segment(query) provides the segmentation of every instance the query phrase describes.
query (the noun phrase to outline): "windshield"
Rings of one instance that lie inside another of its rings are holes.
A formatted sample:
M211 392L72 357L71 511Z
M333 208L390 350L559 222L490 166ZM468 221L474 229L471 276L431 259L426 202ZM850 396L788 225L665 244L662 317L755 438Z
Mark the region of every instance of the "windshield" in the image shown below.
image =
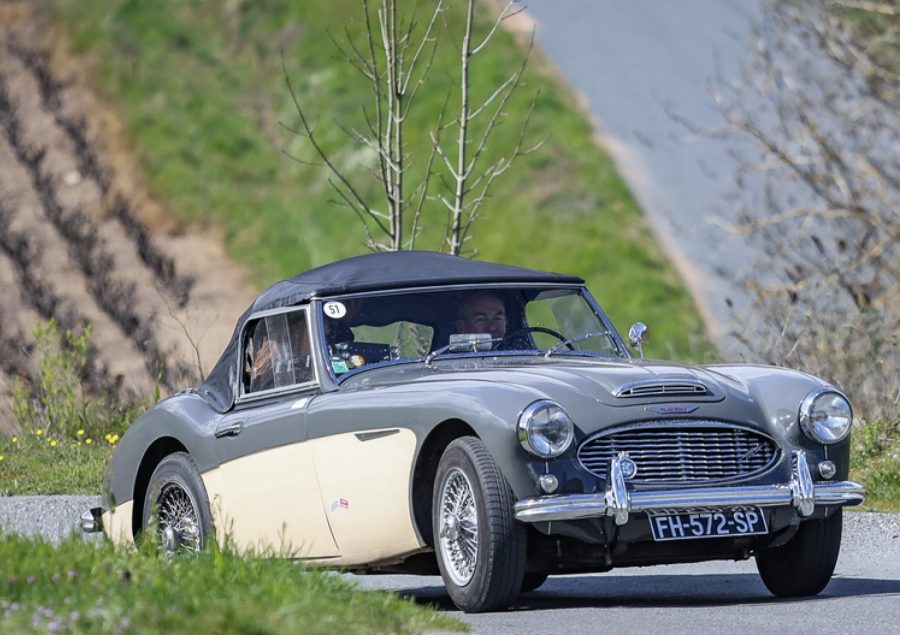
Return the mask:
M533 355L549 353L555 357L569 355L617 357L622 355L605 319L599 315L579 288L481 286L477 288L431 291L414 291L376 295L364 294L328 299L320 304L328 358L336 377L372 365L392 362L432 360L455 355Z

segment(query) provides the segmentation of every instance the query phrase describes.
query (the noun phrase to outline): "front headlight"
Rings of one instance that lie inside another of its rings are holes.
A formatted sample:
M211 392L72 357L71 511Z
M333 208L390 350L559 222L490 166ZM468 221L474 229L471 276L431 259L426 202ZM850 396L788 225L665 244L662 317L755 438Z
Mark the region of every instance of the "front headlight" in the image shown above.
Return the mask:
M540 400L528 406L519 417L517 429L517 435L520 442L527 451L542 458L552 458L560 455L568 449L574 439L574 424L571 418L563 408L555 402L547 400Z
M843 440L849 433L852 422L852 410L848 400L840 393L833 388L825 387L820 387L809 393L804 399L800 408L800 426L806 436L815 441L825 444L832 444Z

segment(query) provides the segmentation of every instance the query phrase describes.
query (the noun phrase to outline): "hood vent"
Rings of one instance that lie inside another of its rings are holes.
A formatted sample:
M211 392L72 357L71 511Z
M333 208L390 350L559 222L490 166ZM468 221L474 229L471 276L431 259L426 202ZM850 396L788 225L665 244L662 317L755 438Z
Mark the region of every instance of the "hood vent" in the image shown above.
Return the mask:
M702 382L690 380L672 380L668 381L652 380L646 380L624 384L613 391L613 396L621 398L665 397L676 396L701 396L711 394L708 389Z

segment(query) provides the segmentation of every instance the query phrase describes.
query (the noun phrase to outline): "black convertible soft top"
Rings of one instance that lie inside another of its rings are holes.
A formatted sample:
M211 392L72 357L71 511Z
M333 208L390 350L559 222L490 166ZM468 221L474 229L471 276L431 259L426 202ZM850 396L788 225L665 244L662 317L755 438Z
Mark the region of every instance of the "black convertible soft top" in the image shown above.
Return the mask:
M583 284L584 280L576 276L551 273L468 259L435 252L421 251L401 251L369 254L346 259L312 269L276 283L264 291L240 317L230 343L198 392L216 411L225 412L231 408L238 390L236 369L240 347L239 336L246 320L254 313L270 309L294 305L314 298L368 291L459 284L492 283L570 283Z

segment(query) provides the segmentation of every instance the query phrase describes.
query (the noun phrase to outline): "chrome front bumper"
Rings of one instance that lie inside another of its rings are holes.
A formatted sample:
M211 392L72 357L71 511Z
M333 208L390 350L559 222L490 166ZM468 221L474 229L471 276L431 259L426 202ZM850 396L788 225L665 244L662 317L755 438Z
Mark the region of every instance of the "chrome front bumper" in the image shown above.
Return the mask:
M82 513L79 524L81 529L84 533L95 533L103 531L102 519L102 515L104 511L102 507L94 507Z
M810 516L818 505L857 505L864 501L864 487L852 481L813 483L804 451L794 451L793 456L792 478L788 484L748 486L708 487L653 491L628 491L621 466L622 456L611 460L609 484L604 494L578 494L525 499L516 503L515 510L516 519L527 523L582 519L606 516L613 517L617 525L624 525L632 512L677 512L694 510L751 506L765 507L794 506L802 517Z

